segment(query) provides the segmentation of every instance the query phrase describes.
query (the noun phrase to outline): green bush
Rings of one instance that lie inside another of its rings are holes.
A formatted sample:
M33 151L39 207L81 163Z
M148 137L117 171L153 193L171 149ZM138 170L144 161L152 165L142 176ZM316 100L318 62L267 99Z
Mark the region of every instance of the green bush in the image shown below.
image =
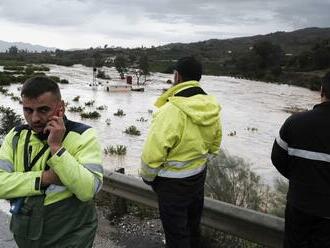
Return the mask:
M9 93L8 92L8 89L4 88L5 87L0 86L0 93L5 94Z
M96 119L97 119L101 117L101 115L96 111L92 111L94 112L84 112L79 115L83 118Z
M133 126L131 126L127 128L126 128L124 132L130 135L140 136L139 135L141 134L139 130L138 131L137 127L132 125Z
M62 84L69 84L69 81L66 79L61 79L59 83Z
M80 106L76 107L74 106L72 107L71 107L67 110L70 112L80 112L84 111L85 108Z
M141 117L138 119L136 119L136 121L141 122L146 122L149 120L144 118L145 117Z
M80 96L77 96L73 98L73 101L78 102L80 98Z
M4 66L4 70L21 71L24 71L24 67L22 66L10 65L6 65L8 66Z
M116 113L113 114L116 116L120 116L118 117L125 116L126 115L122 109L118 109Z
M9 75L4 72L0 72L0 85L3 86L7 86L11 84L11 83L15 83L15 77L11 75Z
M121 156L126 155L127 150L127 146L122 145L118 145L114 146L110 145L112 146L109 146L104 149L104 152L107 156L108 154L111 155L119 155Z
M14 110L8 107L0 106L0 117L1 115L0 122L0 136L2 136L6 134L14 127L23 123L23 120L20 115L17 115L14 111Z
M20 102L21 100L21 98L17 96L11 96L11 99L14 101L16 101Z
M106 105L103 105L99 106L95 109L99 110L103 111L101 110L106 110L107 108L107 106Z
M90 100L92 101L85 102L85 106L93 106L95 102L94 100Z
M49 78L58 83L60 82L60 78L56 76L49 76Z

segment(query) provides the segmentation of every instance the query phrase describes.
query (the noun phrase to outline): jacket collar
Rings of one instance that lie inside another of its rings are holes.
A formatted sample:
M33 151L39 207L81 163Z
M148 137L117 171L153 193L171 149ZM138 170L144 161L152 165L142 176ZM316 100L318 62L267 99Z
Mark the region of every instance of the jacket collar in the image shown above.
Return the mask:
M193 81L188 81L181 83L177 84L170 88L159 97L156 101L154 105L159 108L160 107L164 105L168 100L169 98L174 96L177 93L185 89L192 87L197 87L199 86L199 82L197 81L191 80Z
M314 106L313 109L320 108L330 108L330 101L326 101L324 102L323 102Z

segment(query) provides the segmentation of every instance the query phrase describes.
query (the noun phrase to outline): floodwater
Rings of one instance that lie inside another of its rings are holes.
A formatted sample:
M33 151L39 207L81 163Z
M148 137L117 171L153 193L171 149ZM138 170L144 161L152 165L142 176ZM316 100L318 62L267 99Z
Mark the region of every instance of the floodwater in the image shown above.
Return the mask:
M289 86L284 84L280 85L226 77L210 76L203 76L201 83L206 92L216 96L222 107L223 138L221 148L232 155L236 155L251 163L251 169L261 176L265 183L272 184L274 178L280 176L273 167L270 160L270 156L272 145L282 123L290 114L283 110L287 108L309 109L319 102L319 94L304 88ZM145 86L145 92L107 92L101 86L97 91L88 86L92 81L92 69L81 65L75 65L71 67L48 65L51 69L49 75L58 76L62 79L67 79L70 83L66 85L60 85L64 100L69 103L68 108L74 106L84 106L85 102L95 100L94 107L86 107L86 111L94 111L98 106L105 105L108 109L100 111L102 117L97 120L81 119L80 114L66 111L68 118L78 121L82 121L96 128L101 142L104 148L111 145L127 145L127 156L114 156L104 155L104 167L109 170L114 170L120 167L124 167L127 174L136 175L140 162L140 155L152 116L151 110L155 111L153 104L164 88L168 88L167 80L172 79L172 75L157 73L150 75ZM22 114L21 106L10 98L0 95L0 105L9 106L15 109L16 113ZM141 136L131 136L123 132L128 126L135 125L141 132ZM117 72L112 68L103 68L112 79L119 81ZM9 91L19 96L19 85L10 85ZM122 117L113 116L117 109L122 109L126 115ZM72 101L75 96L80 96L79 102ZM142 117L147 120L146 122L136 121ZM105 122L110 118L110 126ZM103 83L107 80L97 80ZM236 135L230 136L235 131Z

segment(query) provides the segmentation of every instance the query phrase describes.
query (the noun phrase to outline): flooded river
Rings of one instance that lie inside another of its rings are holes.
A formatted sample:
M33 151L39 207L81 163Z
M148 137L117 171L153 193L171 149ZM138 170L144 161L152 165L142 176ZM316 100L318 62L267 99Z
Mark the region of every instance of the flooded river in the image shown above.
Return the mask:
M223 139L221 148L231 154L239 156L251 163L251 168L262 177L265 183L272 184L273 179L279 176L271 164L270 155L273 142L283 121L291 114L283 110L290 108L309 109L319 102L319 94L306 89L292 86L272 84L227 77L203 76L201 83L206 92L216 96L222 108ZM94 111L98 106L105 105L108 109L100 111L102 117L97 120L86 119L82 120L79 113L66 112L68 118L86 123L93 126L97 129L103 148L112 145L127 145L127 153L124 157L104 155L104 166L111 171L119 167L125 167L127 174L137 175L142 147L146 136L152 115L151 110L155 111L153 104L164 88L168 88L167 80L172 79L172 75L156 73L149 77L144 92L108 92L101 88L93 91L89 85L92 81L92 69L79 65L68 67L53 65L47 65L51 68L49 75L58 76L62 79L67 79L70 83L66 85L60 85L64 100L69 103L68 108L74 106L84 106L85 102L95 100L94 107L86 107L86 111ZM16 112L22 114L21 105L0 94L0 105L13 107ZM133 136L127 135L122 131L134 124L141 132L141 136ZM119 76L113 68L103 68L113 79ZM19 96L18 85L10 85L9 91ZM126 115L122 117L113 116L117 109L122 109ZM79 102L72 101L75 96L80 96ZM144 122L138 121L142 117L148 120ZM106 123L110 118L110 126ZM237 135L230 136L231 132ZM106 80L98 80L104 83Z

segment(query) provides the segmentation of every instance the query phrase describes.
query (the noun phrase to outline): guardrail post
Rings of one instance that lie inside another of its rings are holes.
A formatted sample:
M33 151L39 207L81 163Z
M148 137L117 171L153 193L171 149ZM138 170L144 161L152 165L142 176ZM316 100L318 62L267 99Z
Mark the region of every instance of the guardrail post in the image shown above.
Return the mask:
M125 199L121 197L113 196L113 205L115 213L115 214L120 216L126 214L128 212L127 209L127 203L126 199ZM125 174L125 168L119 168L114 171L121 174Z

